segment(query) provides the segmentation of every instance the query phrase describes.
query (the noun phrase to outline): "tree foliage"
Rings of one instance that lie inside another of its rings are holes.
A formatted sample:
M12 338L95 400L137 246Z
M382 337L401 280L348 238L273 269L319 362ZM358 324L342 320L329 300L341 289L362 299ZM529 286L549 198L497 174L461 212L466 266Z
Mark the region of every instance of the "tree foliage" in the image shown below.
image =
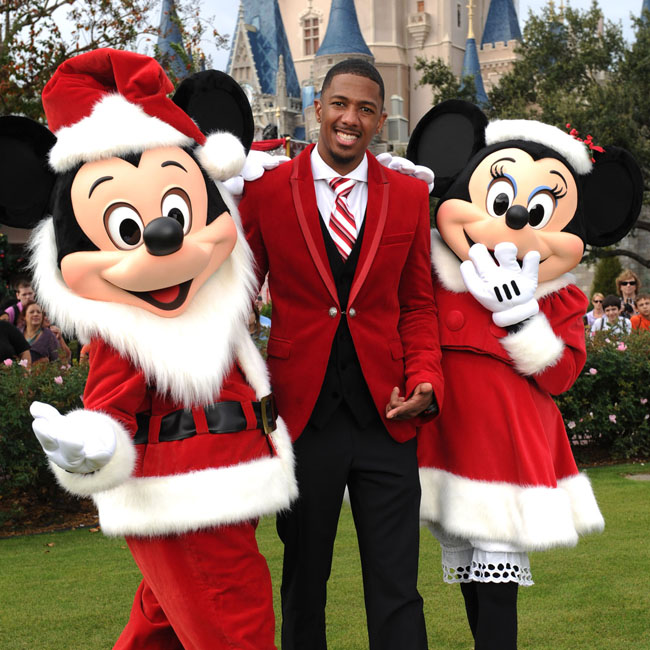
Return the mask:
M440 58L429 60L423 57L416 57L415 70L422 73L420 79L416 85L421 86L431 85L432 89L432 105L437 104L448 99L462 99L473 103L477 102L476 93L473 76L467 76L458 81L449 66Z
M155 41L158 36L160 3L156 0L1 0L0 5L0 114L23 114L38 120L43 117L40 99L43 87L61 63L72 56L101 47L142 50L146 40ZM199 0L187 0L183 6L178 5L185 46L191 48L194 54L192 60L198 63L201 59L199 43L205 34L211 32L217 46L223 46L224 39L207 23L199 18Z

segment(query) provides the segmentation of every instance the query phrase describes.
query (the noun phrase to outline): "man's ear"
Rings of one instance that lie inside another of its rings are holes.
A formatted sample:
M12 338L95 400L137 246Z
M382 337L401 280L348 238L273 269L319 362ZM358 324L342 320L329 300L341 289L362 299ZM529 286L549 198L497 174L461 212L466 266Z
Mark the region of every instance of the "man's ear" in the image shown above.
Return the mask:
M239 84L229 75L217 70L209 70L197 73L187 78L180 84L173 97L173 101L189 115L197 124L204 135L219 132L229 132L237 137L248 154L254 135L254 122L251 108L248 99Z
M442 196L475 153L485 146L485 130L487 123L487 118L477 106L461 100L447 100L437 105L421 118L410 137L406 155L408 159L417 164L426 166L434 171L435 177L434 196Z
M55 181L55 175L48 165L48 153L56 141L56 137L44 126L28 118L17 116L2 116L0 120L0 223L8 226L20 228L33 228L48 212L51 192Z
M603 153L594 152L595 160L591 173L583 177L582 186L582 199L586 230L586 240L588 244L598 246L610 245L622 239L633 227L638 217L641 208L643 195L643 179L641 171L635 160L629 152L619 147L608 146Z

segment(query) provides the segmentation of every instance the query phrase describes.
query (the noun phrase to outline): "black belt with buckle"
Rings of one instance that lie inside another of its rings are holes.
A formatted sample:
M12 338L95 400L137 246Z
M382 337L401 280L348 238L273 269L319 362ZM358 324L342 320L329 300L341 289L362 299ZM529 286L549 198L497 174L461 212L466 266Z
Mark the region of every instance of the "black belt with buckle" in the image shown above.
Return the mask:
M234 433L250 429L241 403L237 401L225 401L202 407L207 422L208 434L219 434ZM196 425L192 411L188 409L181 409L167 414L161 418L158 442L165 442L182 440L197 435ZM257 402L251 402L256 419L256 428L261 429L266 436L276 429L277 412L273 394L269 394ZM149 440L149 429L151 416L147 414L137 414L136 419L138 427L133 440L134 444L147 444Z

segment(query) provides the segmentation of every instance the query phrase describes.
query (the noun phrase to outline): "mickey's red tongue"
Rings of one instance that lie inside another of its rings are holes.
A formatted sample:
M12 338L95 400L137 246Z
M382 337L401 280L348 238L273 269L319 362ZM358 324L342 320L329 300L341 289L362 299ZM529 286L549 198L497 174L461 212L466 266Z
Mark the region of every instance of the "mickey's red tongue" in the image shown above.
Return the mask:
M180 285L173 286L157 290L151 291L149 293L153 299L160 303L166 304L172 302L178 298L180 291Z

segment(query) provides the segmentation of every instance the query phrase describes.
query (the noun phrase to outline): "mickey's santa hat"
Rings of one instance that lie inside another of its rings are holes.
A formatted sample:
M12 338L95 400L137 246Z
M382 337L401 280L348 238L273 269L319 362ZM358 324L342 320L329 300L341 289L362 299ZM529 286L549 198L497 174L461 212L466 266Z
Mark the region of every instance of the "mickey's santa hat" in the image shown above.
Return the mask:
M50 151L49 164L56 173L67 172L82 163L110 157L142 152L148 149L168 146L193 147L200 163L214 180L224 180L238 174L245 162L246 152L240 141L230 133L220 132L204 135L194 121L168 95L175 89L159 64L150 57L131 52L109 49L100 49L77 56L63 63L44 88L42 99L50 130L57 136L57 142Z

